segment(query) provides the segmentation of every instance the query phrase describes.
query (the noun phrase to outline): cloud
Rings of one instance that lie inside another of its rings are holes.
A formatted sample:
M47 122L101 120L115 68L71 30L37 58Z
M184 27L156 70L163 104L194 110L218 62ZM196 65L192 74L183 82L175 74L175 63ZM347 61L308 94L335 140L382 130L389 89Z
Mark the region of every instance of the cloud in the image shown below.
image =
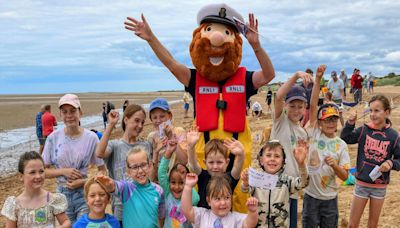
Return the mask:
M145 78L171 79L176 85L165 83L165 85L181 86L165 68L147 44L131 32L124 29L123 22L128 15L139 19L142 12L150 24L153 32L178 61L190 67L192 66L188 49L194 28L196 28L196 14L201 7L214 1L195 0L189 1L174 0L166 1L155 0L139 1L78 1L72 2L44 0L40 1L21 0L6 2L0 10L0 77L0 84L13 89L18 87L5 85L7 77L18 75L29 81L38 81L42 78L44 87L53 74L64 78L64 82L71 80L70 84L110 82L107 75L130 75L134 72L141 72L140 80L149 81ZM400 7L400 2L387 0L375 1L370 0L338 1L331 0L323 1L312 0L250 1L233 0L228 3L240 11L247 21L247 12L254 12L258 19L261 42L273 62L278 78L287 78L295 72L309 67L315 68L322 63L328 64L328 70L337 70L344 68L349 71L356 67L366 72L371 71L378 76L400 71L399 51L400 17L397 12ZM244 37L243 56L242 64L251 70L258 70L260 67L251 47ZM157 90L160 83L145 83L148 90ZM19 90L24 90L21 79Z

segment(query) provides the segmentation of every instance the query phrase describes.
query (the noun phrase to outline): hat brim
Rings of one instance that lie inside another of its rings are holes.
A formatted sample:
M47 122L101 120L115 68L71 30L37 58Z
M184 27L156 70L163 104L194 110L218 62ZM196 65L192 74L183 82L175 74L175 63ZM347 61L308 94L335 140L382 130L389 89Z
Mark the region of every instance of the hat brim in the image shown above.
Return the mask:
M60 104L59 103L59 108L63 107L62 106L67 104L73 106L75 108L80 108L80 106L76 104L75 104L72 102L64 102Z
M332 114L325 115L324 117L319 118L319 120L324 120L330 117L338 117L339 118L340 117L339 114L332 113Z
M291 97L285 100L287 101L284 102L288 103L295 100L300 100L307 103L307 99L305 97L301 96L295 96Z
M240 28L238 28L236 22L229 19L216 16L210 15L205 17L201 20L200 24L207 23L217 23L229 26L235 30L237 32L241 31L240 30Z
M170 109L164 107L157 106L149 108L149 112L154 111L152 110L159 108L157 109L161 109L165 111L170 111Z

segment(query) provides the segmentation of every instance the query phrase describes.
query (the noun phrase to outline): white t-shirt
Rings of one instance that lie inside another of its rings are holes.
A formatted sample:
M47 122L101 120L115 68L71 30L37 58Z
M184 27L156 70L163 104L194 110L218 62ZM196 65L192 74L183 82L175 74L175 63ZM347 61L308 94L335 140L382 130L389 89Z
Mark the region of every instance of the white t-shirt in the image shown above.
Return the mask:
M279 118L276 118L273 111L273 126L270 139L275 139L279 140L284 149L286 157L284 173L290 176L295 177L300 177L300 173L299 170L298 165L294 157L293 150L296 145L297 139L302 139L306 140L308 138L306 130L300 126L300 123L296 124L289 120L287 115L285 111L283 111ZM292 195L291 198L297 198L297 195Z
M337 161L338 165L346 169L350 168L350 159L347 145L340 137L329 138L324 135L319 128L308 128L307 130L310 136L309 155L313 154L316 150L319 157L320 162L320 166L319 171L313 174L309 173L309 184L305 190L306 193L314 198L322 200L328 200L333 199L337 196L338 192L339 185L336 181L336 175L334 171L330 166L325 163L324 159L328 155L332 157Z
M262 109L262 107L259 102L255 101L252 106L252 110L255 111L261 111Z
M213 225L217 219L220 219L219 223L223 225L223 227L236 228L242 228L243 224L243 222L247 216L247 214L244 214L236 212L230 212L225 216L221 218L217 216L209 209L198 207L194 207L195 217L193 226L197 228L204 228L217 227Z
M327 87L330 92L332 92L332 99L336 100L338 99L342 99L341 91L342 93L344 86L342 79L340 79L338 78L336 82L332 79L329 80Z
M94 132L84 129L83 133L77 138L72 138L68 136L64 133L64 128L55 131L50 134L46 140L45 146L42 155L45 165L51 165L58 169L61 168L74 168L80 171L82 175L87 175L88 168L90 163L99 166L104 165L104 161L96 156L95 152L97 144L99 140L97 136ZM58 176L57 179L58 184L63 184L67 182L66 177L64 176Z

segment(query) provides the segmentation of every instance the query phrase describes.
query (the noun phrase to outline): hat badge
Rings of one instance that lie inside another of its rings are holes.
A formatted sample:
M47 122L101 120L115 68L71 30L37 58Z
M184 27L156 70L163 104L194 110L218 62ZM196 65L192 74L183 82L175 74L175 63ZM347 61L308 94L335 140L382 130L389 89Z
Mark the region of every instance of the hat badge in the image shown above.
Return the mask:
M225 18L226 16L226 9L224 8L220 8L219 15L219 17Z

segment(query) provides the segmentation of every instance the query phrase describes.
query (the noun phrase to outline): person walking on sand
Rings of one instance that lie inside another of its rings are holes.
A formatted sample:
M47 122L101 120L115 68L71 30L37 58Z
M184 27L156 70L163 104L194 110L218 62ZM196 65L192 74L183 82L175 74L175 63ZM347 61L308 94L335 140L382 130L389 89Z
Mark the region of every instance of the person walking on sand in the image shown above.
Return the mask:
M42 117L42 134L45 142L47 138L54 130L54 126L57 126L57 122L55 117L51 112L51 105L48 105L48 104L44 106L44 111Z
M188 93L186 92L185 91L183 96L184 110L184 118L188 118L188 113L189 107L190 103L189 105L190 98Z
M42 153L44 144L43 132L42 123L42 116L44 112L45 105L41 105L40 111L37 113L35 118L36 124L36 133L39 143L40 146L39 151L40 155Z
M340 79L343 81L344 88L343 89L344 99L346 99L346 89L348 82L347 74L346 74L344 69L341 69Z
M106 129L107 123L108 122L106 109L106 105L103 101L102 106L102 111L103 109L102 114L102 115L104 127L104 129Z

